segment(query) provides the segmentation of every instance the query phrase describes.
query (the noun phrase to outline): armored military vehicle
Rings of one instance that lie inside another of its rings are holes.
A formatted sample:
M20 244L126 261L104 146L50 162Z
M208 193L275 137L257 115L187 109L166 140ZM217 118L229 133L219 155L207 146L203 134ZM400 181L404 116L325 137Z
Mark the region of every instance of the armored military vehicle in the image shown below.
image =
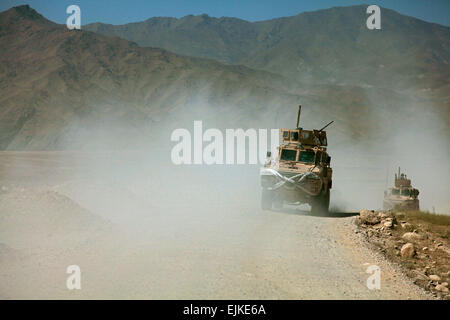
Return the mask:
M400 166L397 173L399 174L395 174L394 187L386 190L384 194L383 209L388 210L395 208L406 210L419 210L419 199L418 201L419 190L413 188L411 184L411 180L407 178L406 174L400 172Z
M329 208L330 194L330 190L332 187L332 169L330 166L331 159L327 152L327 136L324 129L330 125L333 121L329 123L320 130L305 130L299 126L301 111L301 106L299 106L298 112L296 129L281 129L281 135L282 143L278 148L278 154L273 157L269 151L267 154L267 160L263 168L260 169L260 176L262 189L261 202L261 206L263 210L278 209L282 207L284 203L297 204L310 204L312 213L327 213Z

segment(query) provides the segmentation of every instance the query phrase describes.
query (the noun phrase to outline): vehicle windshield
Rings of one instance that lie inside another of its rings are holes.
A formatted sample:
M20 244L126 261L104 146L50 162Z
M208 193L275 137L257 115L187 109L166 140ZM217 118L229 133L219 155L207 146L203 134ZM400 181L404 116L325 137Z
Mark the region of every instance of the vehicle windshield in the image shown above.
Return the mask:
M297 152L296 150L282 149L281 154L280 160L289 161L296 161L296 156Z
M314 162L315 153L312 151L301 151L299 157L299 161L301 162L310 163Z
M392 189L392 194L395 195L399 195L400 193L401 192L397 189Z
M408 189L403 189L401 193L403 196L410 196L410 190Z

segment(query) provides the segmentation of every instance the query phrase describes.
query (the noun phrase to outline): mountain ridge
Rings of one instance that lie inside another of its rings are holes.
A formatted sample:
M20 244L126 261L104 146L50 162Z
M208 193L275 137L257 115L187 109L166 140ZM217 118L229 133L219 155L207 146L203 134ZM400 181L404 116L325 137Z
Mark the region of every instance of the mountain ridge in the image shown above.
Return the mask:
M318 127L330 120L336 120L335 133L329 137L335 146L348 141L369 143L370 139L383 140L391 133L386 127L396 128L405 119L415 122L422 105L427 106L423 119L449 119L448 91L444 88L440 96L430 92L418 97L397 89L358 84L308 83L289 78L279 73L254 69L248 66L224 64L210 58L189 57L173 53L163 48L147 48L122 38L105 36L85 30L71 30L47 20L27 5L0 13L0 45L4 50L0 60L0 149L21 150L47 150L97 148L128 148L134 145L145 145L161 136L169 142L171 129L192 126L192 121L202 119L206 126L220 128L240 127L270 128L291 127L298 103L304 105L304 115L310 128ZM435 125L433 129L444 135L449 132L448 123Z
M343 78L352 84L357 85L363 81L370 85L389 87L395 84L401 91L419 82L436 90L448 83L449 71L442 75L437 72L450 63L450 28L411 17L404 16L392 10L382 8L382 30L368 30L365 24L368 16L365 11L367 6L362 6L337 7L315 11L303 12L293 16L254 22L231 18L216 18L203 15L174 18L150 18L146 20L123 25L104 25L100 23L88 24L83 28L109 36L113 35L136 42L140 46L160 47L184 55L211 58L227 64L242 64L255 69L275 72L291 78L307 82L339 84ZM423 78L417 79L415 74L423 74ZM385 71L389 68L396 72Z
M182 107L203 99L210 100L212 105L226 105L227 101L247 105L254 100L266 106L271 96L291 99L294 95L287 90L280 94L287 83L281 76L261 71L256 71L243 66L225 66L214 60L180 56L160 48L142 48L127 40L104 37L88 31L69 30L63 25L57 25L45 19L27 5L0 13L0 45L5 49L0 61L0 149L57 149L67 147L81 147L76 141L66 142L80 135L90 135L93 127L105 126L98 135L111 135L127 144L126 137L116 137L124 132L154 125L156 120L165 117L176 106Z

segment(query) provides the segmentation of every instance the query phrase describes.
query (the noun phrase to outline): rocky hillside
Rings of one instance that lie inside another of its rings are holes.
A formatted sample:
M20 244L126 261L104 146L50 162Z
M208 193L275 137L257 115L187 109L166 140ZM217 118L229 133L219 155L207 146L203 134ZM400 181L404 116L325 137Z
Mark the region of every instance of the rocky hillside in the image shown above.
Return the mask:
M117 38L109 38L86 31L70 31L64 26L49 21L27 5L13 8L0 14L0 44L2 51L0 66L0 149L54 149L78 146L78 137L84 137L83 142L89 142L92 135L106 136L114 146L122 140L122 145L128 145L130 136L136 139L162 119L180 110L185 112L193 110L182 110L202 102L213 108L223 107L218 112L228 113L230 107L240 107L243 114L250 105L264 109L271 105L295 105L299 100L296 89L280 76L239 66L226 66L212 60L184 57L159 49L138 47L135 43Z
M311 12L306 12L293 16L251 23L240 19L223 17L216 18L205 15L196 16L190 15L179 19L162 17L151 18L145 21L123 25L110 25L99 23L85 25L84 29L110 36L115 36L134 41L142 46L159 47L184 55L212 58L222 62L233 64L243 64L253 68L279 73L296 80L343 85L350 84L389 88L394 87L400 90L411 89L415 90L430 89L441 95L443 89L448 96L450 72L450 28L409 17L388 9L382 9L382 29L373 31L366 28L367 6L338 7Z
M397 129L400 133L405 125L431 128L443 137L449 132L448 122L434 121L449 118L448 93L444 98L436 92L447 92L439 79L449 70L442 67L436 78L436 86L425 95L411 94L410 90L357 84L348 76L345 84L331 81L306 83L291 77L276 61L285 61L294 70L287 56L266 56L263 60L274 67L263 68L256 63L260 58L251 56L253 46L242 43L232 46L249 54L247 58L223 58L212 56L226 62L254 61L256 67L267 70L256 70L246 66L225 64L210 59L182 56L157 48L141 47L134 42L115 37L109 37L85 30L68 30L66 26L53 23L28 6L20 6L0 13L0 44L2 51L0 58L0 149L28 150L99 148L105 149L130 147L147 144L162 136L167 145L172 129L180 127L191 127L193 120L202 119L208 127L231 128L244 127L267 128L292 127L298 103L305 105L303 112L304 126L310 128L320 126L331 120L336 120L330 136L330 143L336 146L343 143L366 143L373 140L384 142ZM279 19L280 31L288 27L283 21L295 18ZM232 30L245 33L246 28L238 24ZM205 16L188 18L212 21L216 20ZM368 65L363 61L358 61L358 68ZM192 39L191 35L182 32L185 39ZM384 75L385 84L393 77ZM295 17L301 20L313 13ZM442 27L433 25L439 35ZM287 54L291 50L276 50ZM336 51L335 56L347 56ZM320 69L314 68L314 73L321 73ZM191 48L198 48L191 40ZM162 29L159 37L165 37ZM440 51L439 58L446 55ZM325 41L323 47L330 48Z
M356 232L361 234L380 252L390 260L401 266L407 275L418 285L429 291L435 296L443 299L450 300L449 288L450 274L450 248L449 235L450 217L422 212L378 211L362 210L355 221L358 228Z

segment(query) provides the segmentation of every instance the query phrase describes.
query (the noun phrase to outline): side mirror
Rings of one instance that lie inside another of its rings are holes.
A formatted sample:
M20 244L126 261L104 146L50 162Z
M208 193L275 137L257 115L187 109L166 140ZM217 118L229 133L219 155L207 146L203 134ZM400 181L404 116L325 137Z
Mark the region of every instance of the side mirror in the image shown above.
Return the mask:
M271 152L269 151L268 150L266 155L268 159L269 158L271 157Z
M327 156L326 163L329 164L330 164L331 160L331 157L329 156Z

